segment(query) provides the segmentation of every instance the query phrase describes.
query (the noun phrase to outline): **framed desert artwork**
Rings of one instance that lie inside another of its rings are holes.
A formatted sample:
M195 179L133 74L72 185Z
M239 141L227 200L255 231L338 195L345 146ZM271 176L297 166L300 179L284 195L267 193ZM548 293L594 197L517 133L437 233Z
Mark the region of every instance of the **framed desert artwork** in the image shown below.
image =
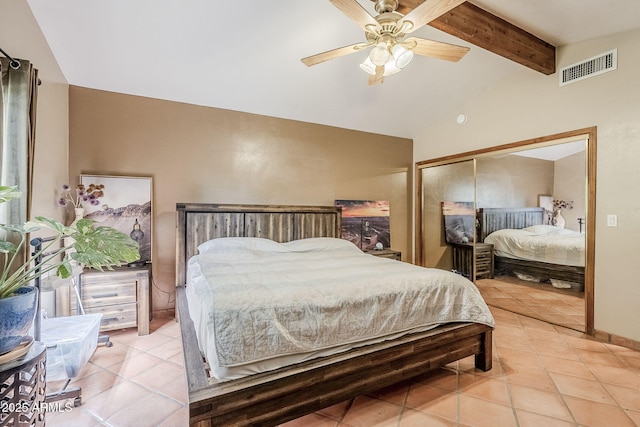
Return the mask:
M100 198L100 203L96 205L86 205L85 210L85 216L103 225L112 227L128 235L138 242L140 250L140 264L152 262L152 177L113 176L93 175L84 174L79 177L81 182L87 188L90 184L102 184L104 196Z

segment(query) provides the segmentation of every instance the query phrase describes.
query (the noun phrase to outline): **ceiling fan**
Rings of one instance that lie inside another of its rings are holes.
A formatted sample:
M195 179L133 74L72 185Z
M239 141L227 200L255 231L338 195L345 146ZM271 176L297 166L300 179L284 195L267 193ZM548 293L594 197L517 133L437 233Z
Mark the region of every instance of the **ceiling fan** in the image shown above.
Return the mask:
M371 16L356 0L329 0L333 4L361 27L365 32L366 42L356 43L301 59L305 65L312 66L336 58L372 47L369 55L359 67L369 74L369 85L383 83L384 77L398 72L410 62L414 54L457 62L469 51L470 48L416 37L404 38L408 34L427 24L465 1L466 0L426 0L405 16L395 12L398 6L398 0L370 0L375 3L376 17Z

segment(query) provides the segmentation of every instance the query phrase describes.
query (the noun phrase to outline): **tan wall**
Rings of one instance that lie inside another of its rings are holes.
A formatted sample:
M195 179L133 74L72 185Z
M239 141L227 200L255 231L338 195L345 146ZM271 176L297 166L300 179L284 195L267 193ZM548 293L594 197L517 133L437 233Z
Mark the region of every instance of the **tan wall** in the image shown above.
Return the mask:
M640 311L638 305L640 290L633 266L638 262L634 236L640 235L640 198L634 197L640 184L640 91L637 81L640 70L640 29L559 48L557 55L558 67L566 66L617 47L619 60L617 70L559 88L557 74L548 77L524 68L478 97L443 116L443 120L414 139L414 159L418 161L593 126L597 126L597 167L595 279L595 329L635 340L640 340ZM606 227L606 214L618 214L618 228ZM469 117L465 125L457 125L455 119L462 111Z
M554 190L553 192L554 198L569 201L573 201L573 209L563 209L561 213L566 222L565 228L580 232L580 225L577 218L586 218L586 206L585 201L586 187L585 182L586 172L585 151L559 160L555 162L554 185ZM581 230L586 231L584 223Z
M153 271L154 279L153 308L156 313L172 308L175 267L175 206L177 202L201 202L270 204L333 205L335 199L386 200L390 202L392 247L402 251L404 259L411 259L409 240L412 146L410 140L237 112L86 89L72 86L70 90L70 176L75 177L82 173L152 177L154 186L153 203L154 216Z
M479 208L488 207L496 208L523 207L534 207L538 205L538 194L552 194L554 178L554 162L515 155L497 155L499 156L482 157L477 160L477 203Z

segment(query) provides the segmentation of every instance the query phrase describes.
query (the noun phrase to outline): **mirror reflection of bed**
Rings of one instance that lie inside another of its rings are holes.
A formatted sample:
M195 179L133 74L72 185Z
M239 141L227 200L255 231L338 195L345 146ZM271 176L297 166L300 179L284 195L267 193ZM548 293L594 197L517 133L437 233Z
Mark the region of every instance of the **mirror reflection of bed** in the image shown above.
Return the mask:
M479 208L477 218L480 241L493 245L494 259L494 278L476 279L476 283L488 304L533 317L549 322L581 331L585 331L584 312L584 255L585 241L583 233L546 223L548 216L543 208Z

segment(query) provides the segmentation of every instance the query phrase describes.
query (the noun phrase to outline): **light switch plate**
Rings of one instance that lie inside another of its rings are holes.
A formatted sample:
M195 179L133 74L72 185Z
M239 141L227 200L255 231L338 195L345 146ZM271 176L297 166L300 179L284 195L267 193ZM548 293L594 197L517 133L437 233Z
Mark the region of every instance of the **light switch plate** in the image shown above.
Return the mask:
M613 214L608 214L607 217L607 226L610 227L617 227L617 215Z

